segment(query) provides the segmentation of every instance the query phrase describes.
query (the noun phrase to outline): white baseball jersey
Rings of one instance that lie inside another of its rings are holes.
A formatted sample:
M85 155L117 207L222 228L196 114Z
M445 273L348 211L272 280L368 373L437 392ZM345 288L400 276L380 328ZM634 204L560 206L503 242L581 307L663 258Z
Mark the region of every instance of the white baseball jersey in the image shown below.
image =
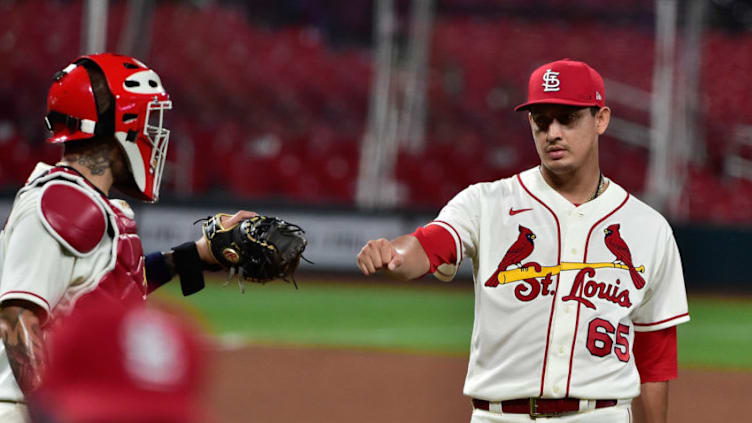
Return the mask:
M69 169L61 168L52 169L49 165L39 164L29 178L30 182L19 191L6 224L0 236L0 301L18 299L32 302L46 312L41 324L47 325L52 317L66 314L83 298L99 301L106 299L120 302L143 297L145 293L143 256L131 209L122 201L110 200L87 183L82 176ZM91 201L89 211L94 213L94 219L102 219L99 236L78 244L71 242L72 238L56 230L54 221L71 226L72 231L85 234L86 227L76 227L85 219L56 214L63 203L82 200ZM14 378L5 350L5 344L0 341L0 400L23 401L23 395ZM73 195L68 197L45 197L54 192ZM58 203L44 206L44 197ZM88 241L86 251L79 250Z
M461 192L442 209L437 219L429 224L442 226L451 234L457 254L457 262L442 264L434 274L442 280L451 280L462 259L472 259L475 284L475 317L464 393L471 397L495 401L530 397L600 399L628 399L640 395L640 379L632 352L635 331L652 331L670 327L689 320L681 263L671 228L660 214L612 182L600 196L579 206L572 204L547 184L537 167L510 178L472 185Z

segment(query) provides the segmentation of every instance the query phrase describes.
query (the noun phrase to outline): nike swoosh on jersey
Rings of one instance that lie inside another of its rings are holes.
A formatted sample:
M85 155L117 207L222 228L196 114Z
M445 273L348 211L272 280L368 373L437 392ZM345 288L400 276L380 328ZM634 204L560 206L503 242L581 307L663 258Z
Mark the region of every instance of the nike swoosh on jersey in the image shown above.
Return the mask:
M510 216L512 216L523 212L532 210L531 208L514 210L513 208L510 208L509 213Z

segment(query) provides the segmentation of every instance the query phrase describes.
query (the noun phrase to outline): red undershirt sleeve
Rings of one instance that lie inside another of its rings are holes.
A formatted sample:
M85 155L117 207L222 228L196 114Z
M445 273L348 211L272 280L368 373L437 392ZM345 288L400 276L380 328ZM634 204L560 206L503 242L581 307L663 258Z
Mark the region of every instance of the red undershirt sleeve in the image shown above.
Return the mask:
M672 326L661 330L645 332L635 332L634 346L633 349L636 365L641 379L641 383L652 382L660 382L674 379L678 376L676 327Z
M416 237L427 255L430 262L430 268L429 273L433 273L437 271L437 267L446 263L452 264L456 263L457 257L457 248L453 237L447 230L438 225L429 225L419 228L411 234Z

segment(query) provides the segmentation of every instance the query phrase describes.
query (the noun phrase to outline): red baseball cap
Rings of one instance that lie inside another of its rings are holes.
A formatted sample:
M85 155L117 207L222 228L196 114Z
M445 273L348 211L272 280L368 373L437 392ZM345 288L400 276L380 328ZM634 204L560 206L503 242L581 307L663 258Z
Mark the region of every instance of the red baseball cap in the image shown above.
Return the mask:
M536 69L530 76L528 90L528 97L526 102L515 107L515 111L526 110L530 105L541 104L557 104L588 107L589 106L605 107L605 92L603 79L593 68L583 62L566 59L562 59L544 65Z
M187 323L180 317L153 307L139 306L130 308L109 306L82 310L60 322L60 326L51 333L50 364L41 387L30 400L31 412L52 417L54 421L82 423L119 422L201 423L208 420L202 405L204 380L204 344L195 333L197 329Z

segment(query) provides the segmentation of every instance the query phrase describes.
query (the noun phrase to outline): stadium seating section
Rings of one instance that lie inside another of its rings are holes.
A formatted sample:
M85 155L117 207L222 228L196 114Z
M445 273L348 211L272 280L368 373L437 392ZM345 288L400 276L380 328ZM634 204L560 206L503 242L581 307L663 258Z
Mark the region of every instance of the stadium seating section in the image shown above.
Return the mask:
M159 2L155 14L150 55L144 60L158 70L176 105L168 123L173 130L165 190L172 195L200 195L221 189L238 198L259 199L309 205L353 205L361 136L365 128L372 73L369 50L360 47L331 47L315 28L285 27L270 29L250 24L241 11L214 5L198 8L179 2ZM429 107L426 150L420 153L400 152L396 175L405 195L405 206L434 210L469 183L495 179L531 167L537 160L524 115L509 112L524 96L527 76L535 65L562 57L585 58L607 78L648 92L652 86L653 36L649 29L595 23L534 25L528 20L454 18L436 18L428 79ZM0 180L6 189L21 184L37 160L56 161L60 150L44 144L41 126L46 90L52 75L76 55L80 45L81 3L30 0L21 2L0 2L0 61L4 64L0 81ZM752 91L752 81L742 69L752 69L752 54L737 55L738 51L752 51L752 38L707 32L702 44L701 99L708 164L690 169L683 202L688 219L732 223L751 222L752 182L722 176L723 155L734 150L733 128L752 112L744 94ZM648 158L647 150L606 136L600 145L603 171L633 192L641 193L645 185ZM124 2L114 2L110 11L109 48L113 50L124 20ZM614 114L645 126L649 121L648 111L632 109L630 105L613 104Z

